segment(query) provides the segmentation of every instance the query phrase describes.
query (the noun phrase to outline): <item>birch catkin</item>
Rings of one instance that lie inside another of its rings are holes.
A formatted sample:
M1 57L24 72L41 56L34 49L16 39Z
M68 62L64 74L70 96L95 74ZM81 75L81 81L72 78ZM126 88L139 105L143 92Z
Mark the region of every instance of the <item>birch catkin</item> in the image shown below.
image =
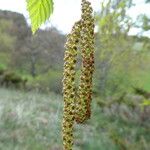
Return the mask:
M81 123L85 122L86 120L90 118L91 112L92 89L92 80L94 68L94 20L92 14L93 11L91 7L89 2L85 0L82 0L82 11L81 20L75 23L70 34L67 37L67 41L65 47L66 48L64 60L64 65L63 84L63 88L64 108L63 121L62 125L63 127L62 131L63 137L63 149L66 150L72 150L73 142L73 130L74 122ZM75 87L75 73L76 73L75 69L77 56L77 51L81 51L82 61L81 74L80 79L80 83L78 88L76 92Z
M93 11L91 7L89 2L85 0L83 0L82 3L82 9L81 22L80 41L80 46L82 58L82 66L81 70L80 83L77 94L76 105L76 112L75 116L76 120L77 123L81 123L85 121L90 118L91 111L90 104L91 106L92 92L92 79L94 68L94 20L92 14Z
M66 45L65 44L66 50L64 60L64 72L63 77L64 75L63 82L63 89L64 105L63 124L63 140L64 150L70 150L72 149L73 141L73 128L75 112L75 73L75 68L77 52L77 45L79 40L80 34L80 22L76 22L72 29L72 32L68 35Z

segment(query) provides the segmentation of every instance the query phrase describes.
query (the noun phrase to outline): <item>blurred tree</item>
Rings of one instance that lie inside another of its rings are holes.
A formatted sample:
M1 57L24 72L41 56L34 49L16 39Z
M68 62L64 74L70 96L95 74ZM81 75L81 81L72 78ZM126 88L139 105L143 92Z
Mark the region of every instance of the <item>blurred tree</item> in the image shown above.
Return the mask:
M1 64L5 63L7 67L12 65L13 63L13 58L15 53L21 49L24 43L24 40L29 33L30 32L29 27L28 27L25 19L23 15L14 12L8 11L4 11L0 10L0 44L1 42L0 49L0 56L2 57L0 62Z
M35 36L28 36L24 42L24 44L20 50L16 53L15 53L14 59L14 66L15 66L19 69L25 70L31 74L34 77L39 74L48 72L49 69L60 69L61 66L62 68L63 56L64 48L65 36L59 33L59 31L54 28L50 28L52 29L44 30L39 30ZM15 58L19 58L17 59L15 59Z
M113 68L117 73L117 70L122 63L126 69L126 71L128 70L129 60L130 59L131 59L130 53L132 45L132 43L128 38L128 33L133 24L131 19L127 14L127 9L131 7L132 5L132 0L124 0L120 1L108 0L110 1L105 2L107 1L102 2L101 8L100 12L96 14L96 22L98 30L97 38L96 42L97 46L97 52L99 56L97 60L98 74L97 72L98 77L97 77L99 82L97 82L98 84L97 86L99 90L98 92L102 95L100 96L106 96L107 90L107 84L110 76L110 72L111 72ZM110 87L112 88L112 92L114 91L113 88L115 89L117 88L114 82L114 87ZM123 72L123 69L120 69L119 72Z
M0 49L0 65L5 64L8 68L8 66L12 69L18 70L20 72L24 72L33 76L35 76L39 74L48 72L49 69L58 69L62 68L63 62L64 45L65 41L65 35L61 34L57 29L53 27L45 30L39 30L36 35L32 37L31 35L32 35L30 27L28 27L27 23L23 15L14 12L6 11L1 11L0 9L0 44L1 42Z
M1 20L0 21L0 44L1 42L0 47L0 51L2 52L6 52L11 51L15 48L14 47L16 41L16 37L15 36L11 36L10 34L5 31L10 29L9 28L11 25L11 21Z
M140 14L137 18L137 20L135 26L137 28L141 29L140 36L149 35L150 31L150 16L149 16L145 14ZM144 46L143 50L149 51L150 47L150 42L148 41L150 41L149 37L144 37L142 38L141 38L144 44ZM149 4L147 4L148 3L150 2L150 0L147 0L146 3L146 4L149 5Z

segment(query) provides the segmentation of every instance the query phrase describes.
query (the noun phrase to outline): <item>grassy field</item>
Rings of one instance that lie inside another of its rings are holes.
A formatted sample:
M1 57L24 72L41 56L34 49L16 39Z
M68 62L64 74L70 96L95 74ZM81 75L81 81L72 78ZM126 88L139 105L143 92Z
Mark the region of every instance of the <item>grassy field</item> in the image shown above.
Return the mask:
M62 97L53 93L48 94L50 95L42 94L35 92L23 92L15 90L11 90L0 88L0 150L62 150L61 130L62 108ZM114 108L108 108L102 109L97 105L97 101L95 98L92 105L92 117L86 124L82 125L75 125L75 143L74 150L135 150L150 150L150 130L149 121L142 123L138 118L138 113L134 112L129 108L124 105L120 106L120 110L117 114Z

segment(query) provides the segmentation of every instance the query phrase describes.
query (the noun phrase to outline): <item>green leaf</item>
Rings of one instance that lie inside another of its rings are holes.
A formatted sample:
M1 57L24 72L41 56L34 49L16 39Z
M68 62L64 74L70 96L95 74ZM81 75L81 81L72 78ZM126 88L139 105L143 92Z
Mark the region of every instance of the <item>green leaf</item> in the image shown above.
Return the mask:
M46 20L49 19L50 16L53 12L53 0L26 0L27 4L27 9L29 13L29 15L31 22L31 26L33 34L34 34L43 23L45 23Z

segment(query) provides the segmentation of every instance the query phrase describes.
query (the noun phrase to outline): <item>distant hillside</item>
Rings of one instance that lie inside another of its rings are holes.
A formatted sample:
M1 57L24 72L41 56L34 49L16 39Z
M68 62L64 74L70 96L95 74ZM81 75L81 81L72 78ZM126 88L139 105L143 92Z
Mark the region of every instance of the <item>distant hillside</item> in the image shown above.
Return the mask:
M31 31L27 24L27 23L24 16L21 14L14 12L8 11L4 11L0 10L0 21L3 22L9 22L11 25L11 30L7 30L7 27L5 31L5 32L9 32L12 35L16 35L17 37L17 39L22 40L29 34L31 34Z
M21 14L14 12L8 11L4 11L0 10L0 61L0 65L13 68L18 70L25 70L33 75L35 74L39 74L39 72L47 72L49 68L54 67L52 68L57 68L56 65L60 67L63 63L63 56L65 39L65 35L61 34L57 29L53 27L45 30L39 30L33 37L31 31L31 30L26 21L25 17ZM43 66L45 67L40 67Z

